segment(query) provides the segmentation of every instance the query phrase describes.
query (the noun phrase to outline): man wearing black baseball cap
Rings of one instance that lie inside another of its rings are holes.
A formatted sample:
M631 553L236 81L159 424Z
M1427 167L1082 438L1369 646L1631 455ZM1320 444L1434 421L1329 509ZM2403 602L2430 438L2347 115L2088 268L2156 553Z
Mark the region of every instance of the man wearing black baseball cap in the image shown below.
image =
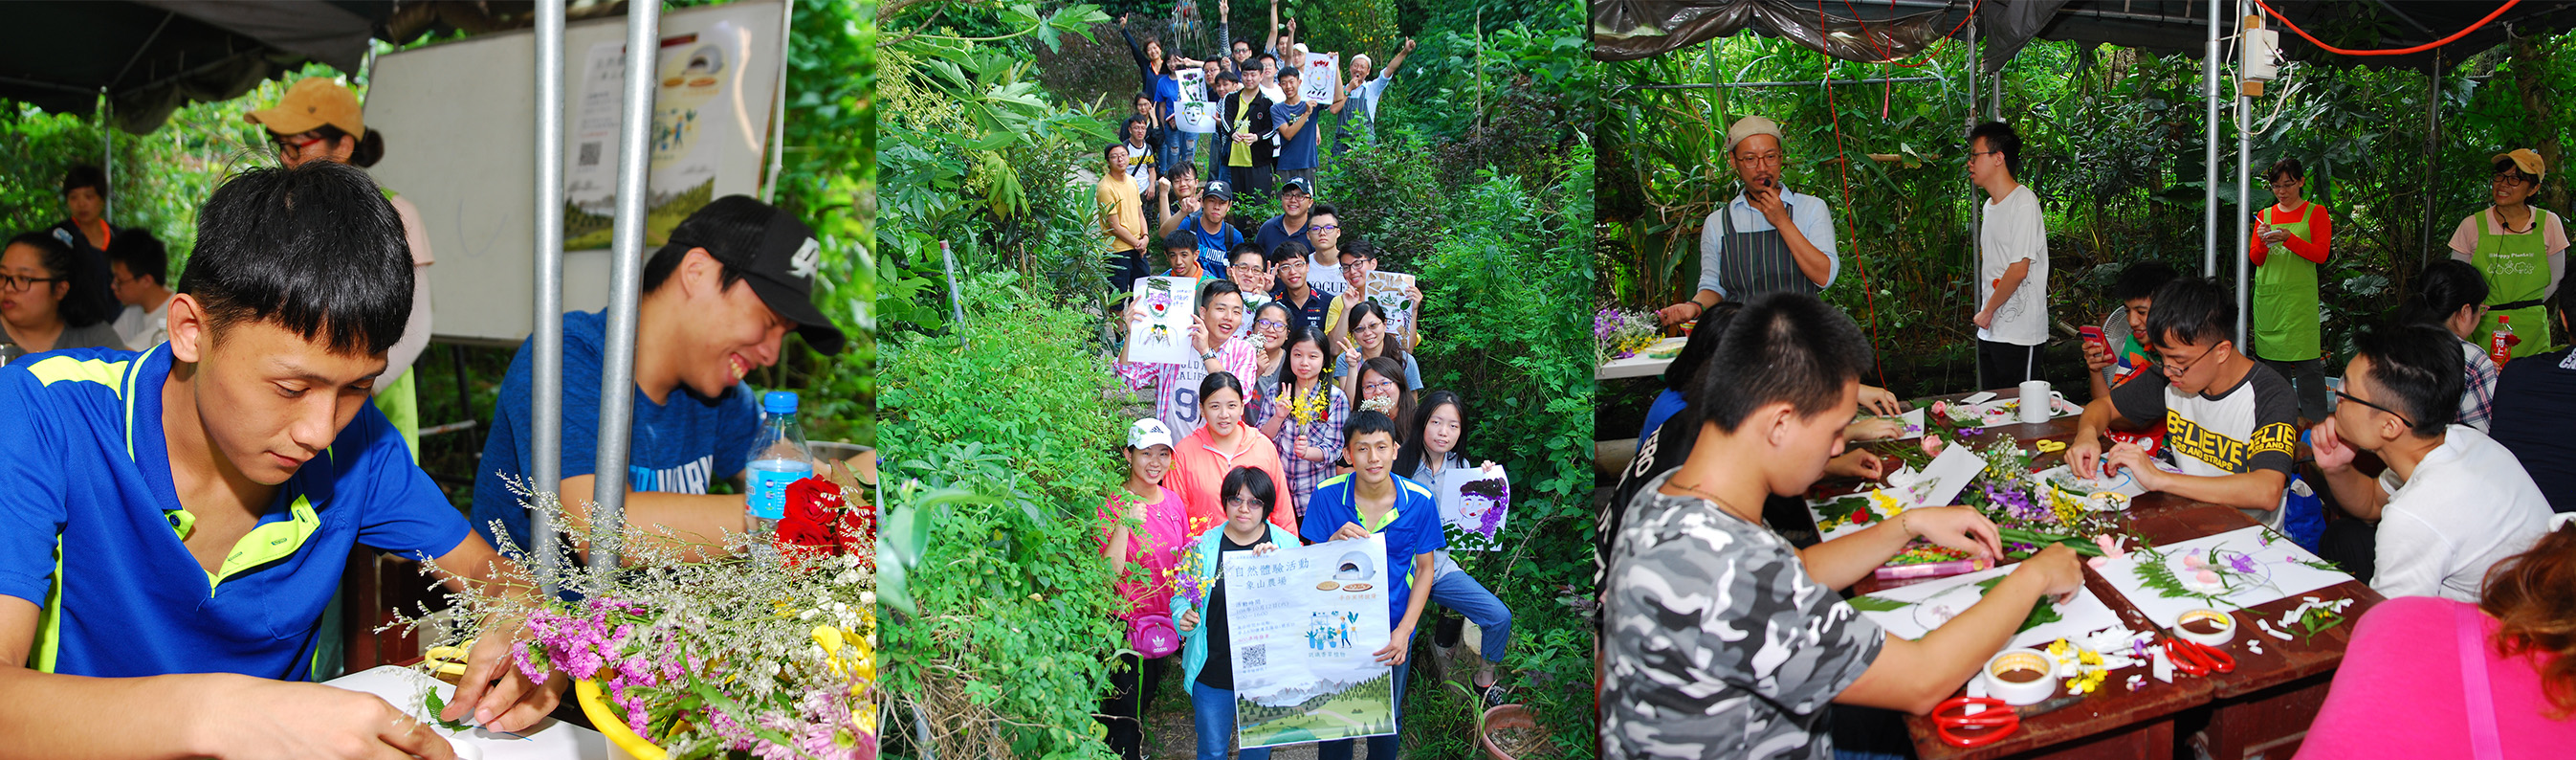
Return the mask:
M785 333L794 331L816 350L830 355L841 350L845 338L810 300L821 248L809 227L784 212L743 195L721 197L684 219L645 264L635 350L635 397L625 521L651 532L666 529L684 543L720 545L723 531L744 532L748 526L743 495L708 495L710 482L739 477L761 420L754 393L742 380L751 371L777 362ZM524 343L507 372L479 468L471 514L476 530L492 541L495 520L503 524L518 547L527 547L530 518L509 484L524 480L533 460L531 354ZM566 514L585 522L595 466L599 387L606 323L605 312L570 312L564 315L561 474Z

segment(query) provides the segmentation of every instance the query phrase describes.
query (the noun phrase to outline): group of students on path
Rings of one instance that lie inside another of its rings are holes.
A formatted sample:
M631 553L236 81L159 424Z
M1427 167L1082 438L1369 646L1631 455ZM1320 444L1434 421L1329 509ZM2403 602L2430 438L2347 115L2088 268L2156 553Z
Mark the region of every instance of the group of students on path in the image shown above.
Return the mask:
M1226 181L1199 182L1186 162L1169 181L1186 204L1159 204L1159 257L1150 269L1141 250L1118 247L1144 241L1141 202L1126 181L1123 145L1106 148L1100 198L1113 266L1112 292L1130 293L1141 276L1182 277L1197 281L1187 341L1200 358L1195 364L1117 362L1113 372L1131 388L1154 393L1154 416L1134 422L1124 453L1130 469L1129 485L1101 511L1110 524L1103 548L1121 579L1130 627L1159 616L1181 626L1187 683L1199 712L1200 757L1224 758L1234 728L1222 602L1213 596L1198 606L1173 603L1173 547L1200 546L1204 567L1222 572L1224 554L1286 539L1313 542L1386 534L1390 564L1407 569L1390 598L1395 642L1378 658L1397 668L1399 714L1406 647L1428 601L1458 611L1482 630L1481 661L1472 682L1489 702L1503 697L1496 670L1510 641L1510 610L1447 555L1443 523L1429 485L1447 470L1472 466L1456 449L1465 432L1467 403L1451 390L1424 391L1420 362L1422 294L1418 285L1405 285L1400 312L1371 299L1380 254L1372 244L1342 234L1345 210L1316 202L1307 179L1289 178L1278 195L1278 212L1245 235L1226 218L1240 200ZM1115 675L1118 688L1101 710L1113 748L1131 759L1143 752L1138 717L1149 706L1165 660L1127 654ZM1393 757L1398 739L1370 738L1370 757ZM1141 306L1130 306L1114 321L1122 328L1146 320ZM1348 756L1343 742L1326 744L1325 757Z
M2256 267L2250 347L2235 344L2236 301L2222 284L2142 261L2120 272L2102 343L2083 347L2092 394L2065 455L2081 475L2126 469L2147 489L2235 507L2309 546L2394 600L2364 617L2308 748L2319 757L2366 756L2395 745L2460 747L2458 699L2429 719L2373 722L2371 707L2413 687L2460 693L2451 639L2488 642L2501 689L2495 708L2533 747L2562 745L2576 731L2542 716L2576 706L2557 658L2576 654L2535 632L2576 625L2558 600L2575 567L2576 453L2562 431L2576 416L2576 359L2545 350L2552 316L2568 328L2554 297L2567 243L2557 215L2529 205L2545 169L2536 153L2521 149L2494 157L2493 205L2464 221L2398 314L2357 331L2338 386L2325 382L2315 275L2331 249L2331 216L2306 196L2303 167L2287 159L2264 172L2278 202L2258 215L2247 256ZM1610 757L1827 757L1867 712L1835 714L1830 703L1924 713L1998 648L2030 601L2080 584L2070 557L2052 548L2024 562L1980 604L1918 642L1891 638L1852 611L1836 593L1913 538L1993 557L1993 525L1971 511L1918 510L1833 542L1781 535L1800 494L1821 476L1878 477L1885 463L1844 443L1886 436L1853 411L1897 412L1894 395L1858 382L1868 349L1849 319L1813 298L1835 275L1831 219L1819 200L1778 187L1778 126L1754 116L1730 129L1728 152L1747 192L1710 217L1698 295L1659 312L1666 324L1697 322L1601 522L1597 559L1604 602L1602 740ZM2007 124L1989 123L1970 131L1969 176L1983 192L1977 325L1980 386L2005 389L2038 375L2037 347L2048 339L2046 239L2036 196L2017 181L2019 140ZM2331 521L2285 497L2303 450L2344 518ZM2505 367L2488 358L2488 333L2508 317L2518 329ZM2363 450L2386 465L2375 478L2354 465ZM2438 652L2410 645L2410 637L2445 642Z

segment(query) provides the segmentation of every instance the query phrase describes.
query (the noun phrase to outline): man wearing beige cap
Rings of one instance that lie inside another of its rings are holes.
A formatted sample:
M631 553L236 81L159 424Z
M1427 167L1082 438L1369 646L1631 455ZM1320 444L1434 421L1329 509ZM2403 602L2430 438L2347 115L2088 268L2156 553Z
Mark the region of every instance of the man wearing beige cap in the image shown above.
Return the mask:
M2546 168L2539 154L2527 148L2493 156L2492 206L2460 222L2449 242L2453 258L2473 265L2484 275L2489 287L2486 314L2469 339L2483 349L2500 324L2510 323L2515 332L2512 356L2521 357L2542 351L2550 344L2544 302L2553 295L2562 280L2569 241L2559 216L2529 203L2538 192Z
M1830 209L1822 199L1788 190L1779 182L1783 163L1782 133L1776 122L1762 116L1749 116L1736 121L1728 131L1726 153L1744 190L1708 217L1701 239L1701 271L1696 294L1689 300L1658 310L1659 322L1668 326L1697 320L1709 307L1725 299L1745 299L1762 292L1785 291L1815 294L1833 281L1839 269Z

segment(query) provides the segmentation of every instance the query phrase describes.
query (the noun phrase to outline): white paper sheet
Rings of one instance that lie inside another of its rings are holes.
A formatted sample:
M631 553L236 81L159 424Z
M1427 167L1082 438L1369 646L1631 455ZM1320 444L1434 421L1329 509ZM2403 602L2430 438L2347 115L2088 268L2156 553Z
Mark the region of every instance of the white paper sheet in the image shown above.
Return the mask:
M2300 562L2323 562L2289 540L2278 538L2265 542L2266 529L2256 526L2158 547L2178 578L2189 578L2196 573L2186 566L2184 557L2194 555L2206 557L2211 549L2220 550L2222 559L2238 552L2250 557L2268 577L2268 583L2219 596L2216 601L2194 597L2165 597L2161 591L2149 587L2139 569L2147 555L2132 552L2128 558L2110 560L2099 572L2158 626L2174 626L2182 612L2196 608L2212 608L2225 611L2259 605L2353 580L2352 576L2338 571L2319 569Z
M1984 591L1975 584L2007 574L2012 568L2007 566L1914 584L1863 597L1902 603L1906 606L1884 611L1861 610L1863 614L1890 634L1909 639L1919 639L1981 599ZM2055 606L2062 619L2015 634L2007 647L2035 646L2121 624L2118 615L2089 589L2078 589L2075 600Z
M1443 522L1450 528L1466 533L1499 537L1506 526L1510 503L1508 475L1502 465L1494 464L1487 467L1476 468L1460 467L1445 469L1437 480L1435 491ZM1477 483L1477 494L1472 496L1465 493L1471 483ZM1485 521L1490 518L1493 524L1490 532L1484 529ZM1484 541L1489 539L1471 537L1469 541ZM1464 549L1453 542L1452 549ZM1488 550L1498 547L1486 546Z
M1188 330L1194 318L1197 280L1190 278L1156 276L1137 279L1134 297L1146 320L1129 325L1125 359L1131 362L1189 365L1201 361L1191 345Z
M452 698L456 688L412 669L395 666L382 666L330 680L323 685L372 694L429 725L453 745L471 746L466 752L479 751L483 760L608 760L606 739L596 731L547 719L521 734L503 734L480 729L458 732L437 728L424 708L421 689L434 686L443 700Z

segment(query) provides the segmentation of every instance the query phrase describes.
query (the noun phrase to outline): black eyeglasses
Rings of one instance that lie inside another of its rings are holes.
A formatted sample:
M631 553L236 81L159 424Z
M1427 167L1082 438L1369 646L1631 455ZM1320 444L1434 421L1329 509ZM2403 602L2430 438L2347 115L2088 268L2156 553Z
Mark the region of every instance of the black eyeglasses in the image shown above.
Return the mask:
M0 287L12 291L19 291L26 290L37 284L45 284L68 281L68 278L54 277L35 277L11 275L0 275Z
M2396 416L2402 422L2410 429L2415 427L2415 423L2406 415L2389 408L2357 397L2338 389L2333 391L2334 395L2343 400L2352 402Z

